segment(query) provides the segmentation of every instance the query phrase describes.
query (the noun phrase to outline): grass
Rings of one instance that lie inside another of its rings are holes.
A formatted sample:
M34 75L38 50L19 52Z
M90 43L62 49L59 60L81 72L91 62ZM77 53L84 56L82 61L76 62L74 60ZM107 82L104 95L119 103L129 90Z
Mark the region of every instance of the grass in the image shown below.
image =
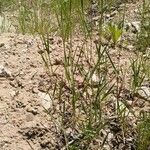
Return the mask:
M105 13L110 12L112 7L118 2L114 0L97 0L97 13L100 17L96 26L94 24L93 26L92 15L89 10L92 8L92 2L85 0L54 0L50 1L46 0L40 1L42 0L21 0L18 2L17 0L13 3L19 8L17 12L18 28L23 34L28 33L40 36L43 46L42 50L39 46L39 53L41 56L48 72L49 78L52 78L55 73L52 64L52 54L53 52L51 43L48 37L56 35L61 37L63 50L63 61L62 65L64 73L61 79L58 78L52 89L52 94L49 93L51 97L55 100L60 109L58 114L59 122L59 133L62 133L63 137L63 149L72 150L85 149L91 149L96 141L100 140L98 147L101 149L108 149L104 147L110 142L108 136L109 133L102 135L104 130L110 129L112 120L107 119L110 118L115 118L116 121L115 126L119 126L117 131L112 130L108 131L113 134L115 138L119 133L124 144L129 133L132 129L129 125L128 121L130 118L129 113L134 114L134 111L121 96L126 84L123 80L125 75L121 67L121 61L120 57L122 49L118 46L122 44L124 32L124 25L126 13L125 10L119 21L120 22L105 21ZM131 73L131 84L127 85L132 96L135 94L146 78L150 81L149 58L149 42L150 29L148 24L150 19L149 8L150 10L149 2L143 1L143 6L140 12L141 29L137 34L137 41L135 41L136 49L136 55L132 59L128 68ZM135 119L138 125L134 128L137 130L136 149L141 150L146 150L149 145L149 118L136 116ZM11 1L0 1L2 11L8 10L12 5ZM67 128L71 128L72 132L76 130L77 137L72 137L71 140L66 132ZM115 61L111 54L111 49L116 49L117 62ZM82 39L80 42L80 48L74 40L76 36ZM48 112L54 123L57 123L52 114ZM110 105L114 105L111 111L112 115L108 113ZM81 81L77 81L77 76L80 76ZM95 41L95 33L97 33L97 38ZM108 42L103 43L103 39ZM55 106L51 109L56 109ZM68 119L69 125L67 122Z
M150 122L149 118L150 120L150 115L149 113L141 112L141 120L138 125L137 128L138 135L137 146L137 150L141 150L146 149L149 147L150 135Z

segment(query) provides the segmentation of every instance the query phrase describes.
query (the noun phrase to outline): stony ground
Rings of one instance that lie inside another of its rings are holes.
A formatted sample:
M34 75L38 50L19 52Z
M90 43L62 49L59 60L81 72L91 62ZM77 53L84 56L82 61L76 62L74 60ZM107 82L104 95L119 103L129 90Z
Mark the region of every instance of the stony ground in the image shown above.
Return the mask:
M50 134L47 131L50 126L48 121L46 121L47 117L46 118L42 107L43 105L41 99L44 99L45 95L43 93L39 93L38 86L42 82L44 74L42 62L41 58L37 52L37 46L33 43L36 43L34 39L30 37L26 36L19 35L13 34L0 34L1 43L5 44L0 46L0 65L1 69L0 82L0 145L1 149L21 150L22 149L27 150L31 149L30 143L27 139L38 138L38 140L34 140L32 144L34 149L41 149L42 144L44 148L45 141L51 138L46 134Z
M54 124L49 120L49 116L45 113L43 107L48 108L51 106L50 98L41 87L44 86L45 78L47 77L41 57L38 53L38 49L37 46L40 39L26 35L22 35L14 33L1 33L0 36L0 150L23 150L60 149L59 147L55 148L57 141L55 141L56 132ZM137 18L135 16L138 8L137 6L141 3L129 3L127 6L128 11L126 12L129 14L127 20L128 20L127 25L133 26L129 32L134 35L131 30L138 30ZM123 64L125 64L127 58L130 54L130 50L134 49L132 45L128 46L125 45L124 51L122 55ZM60 54L61 47L59 47L60 42L56 37L54 45L54 49L57 49L56 53L52 54L58 59L61 58ZM147 105L145 109L149 110L149 105ZM57 63L53 65L55 68L58 64ZM129 38L132 36L128 36L125 38ZM126 55L127 53L128 50L128 55ZM55 132L55 136L53 135ZM112 16L115 17L115 15Z

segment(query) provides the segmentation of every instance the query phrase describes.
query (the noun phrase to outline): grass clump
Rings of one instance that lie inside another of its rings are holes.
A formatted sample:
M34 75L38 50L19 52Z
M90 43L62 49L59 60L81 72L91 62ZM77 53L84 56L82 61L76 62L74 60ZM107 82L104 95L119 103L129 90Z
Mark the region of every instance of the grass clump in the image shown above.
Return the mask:
M150 37L150 12L149 8L150 6L150 2L145 0L143 2L143 6L141 12L141 20L140 31L138 35L137 36L137 49L142 52L145 53L146 53L147 49L148 47L149 49Z
M90 149L95 141L100 138L99 148L104 148L109 139L107 139L107 134L103 137L101 137L102 131L109 127L109 123L106 118L114 116L110 115L110 116L103 110L107 109L107 105L110 101L114 91L115 92L116 110L113 115L117 117L118 123L120 127L117 132L121 131L122 139L128 134L127 129L128 127L126 111L129 110L126 103L121 99L122 85L123 84L121 76L122 72L120 65L121 61L119 57L122 50L117 50L117 63L114 62L111 56L110 51L112 45L111 42L113 43L113 48L117 48L117 46L122 37L123 31L123 26L125 17L123 15L122 26L119 24L114 25L111 21L108 25L107 34L109 37L108 44L104 44L100 41L104 38L106 31L103 27L106 25L104 17L106 12L112 7L108 4L114 5L115 1L107 1L101 0L97 1L97 12L100 16L97 27L92 25L91 18L87 15L88 10L91 9L92 3L85 0L56 0L54 1L30 1L27 3L21 0L19 12L19 17L18 17L21 29L24 32L38 33L43 44L43 48L40 53L45 64L49 72L49 77L51 78L55 72L52 65L52 53L51 44L49 40L49 36L55 34L59 35L62 39L63 55L62 65L64 72L61 80L56 81L55 86L51 89L53 92L53 98L59 105L59 113L58 118L61 118L59 123L60 125L60 131L63 135L64 139L64 149ZM133 72L132 85L133 93L135 93L138 87L142 85L145 75L142 71L145 64L139 57L137 54L137 59L133 60L131 66ZM149 41L148 43L149 37L145 38L142 34L149 28L144 26L145 24L145 4L143 4L142 23L141 30L138 36L137 46L144 50L148 47ZM147 140L148 136L145 132L145 125L147 129L147 121L145 121L140 123L138 133L139 133L138 140L143 142L139 139L144 138ZM76 130L77 138L72 137L71 141L66 133L68 126L72 131ZM75 43L74 38L78 35L84 40L80 41L81 46L74 48ZM109 65L113 70L110 75L108 69ZM97 32L97 41L95 42L95 32ZM141 45L141 39L144 39L143 45ZM142 143L145 148L148 143ZM81 81L77 81L77 77L80 77ZM138 141L138 147L142 144ZM68 93L67 98L64 92ZM66 118L67 113L71 114ZM70 124L67 124L66 120L68 120ZM52 118L53 114L49 113Z
M141 118L138 124L137 130L138 134L137 146L137 150L142 150L146 149L144 150L148 149L150 145L149 146L150 136L150 115L149 113L141 112Z
M95 142L98 149L105 149L108 144L112 150L114 148L119 149L119 143L123 143L122 149L127 147L127 140L129 133L132 129L129 120L131 119L129 115L132 114L136 122L139 116L136 116L132 106L127 103L127 98L122 96L126 86L127 87L130 95L134 100L134 95L142 85L145 79L150 77L149 66L149 55L148 48L150 43L149 38L150 29L148 24L149 20L149 6L144 0L141 16L141 29L137 36L136 46L137 50L136 55L132 60L129 68L128 69L131 74L131 83L125 83L124 78L124 71L121 64L121 56L122 50L121 46L123 41L125 16L126 16L125 10L118 23L110 20L107 23L105 17L107 12L111 12L111 9L119 2L116 0L99 0L95 1L83 0L27 0L28 1L20 0L16 5L18 6L17 17L19 24L18 28L23 34L28 33L39 36L43 45L39 47L39 53L41 56L48 72L48 77L55 80L55 83L51 87L51 91L47 90L53 101L53 105L50 112L48 109L47 112L50 116L51 120L57 127L60 136L55 143L61 142L57 145L63 149L71 150L82 149L80 150L92 149ZM149 119L142 119L137 127L137 142L133 141L132 142L137 144L137 149L141 150L147 148L149 139ZM61 63L57 61L63 71L60 76L54 68L53 61L57 59L53 57L53 43L50 39L58 35L61 40L60 44L63 52L61 52L62 58ZM93 4L96 4L96 13L99 17L96 26L93 22L93 12ZM111 55L113 50L115 50L116 59ZM67 132L68 129L71 129L71 138ZM7 7L7 3L0 2ZM109 137L109 134L113 135L113 139ZM122 137L119 140L118 136ZM12 4L8 1L9 5ZM75 40L77 36L78 40Z

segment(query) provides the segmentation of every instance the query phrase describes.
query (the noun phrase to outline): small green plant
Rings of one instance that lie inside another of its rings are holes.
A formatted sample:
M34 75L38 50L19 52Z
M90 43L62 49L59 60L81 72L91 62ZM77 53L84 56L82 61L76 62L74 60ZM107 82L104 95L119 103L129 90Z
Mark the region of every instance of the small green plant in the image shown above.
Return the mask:
M150 145L150 114L148 113L142 112L141 115L141 119L138 124L137 129L138 134L137 141L137 150L144 150L149 149Z
M109 32L114 45L116 45L119 40L120 39L123 32L123 29L118 27L117 25L110 23L108 26L108 32Z
M97 26L93 26L89 22L86 11L91 7L91 3L87 0L54 0L50 1L46 0L43 1L39 0L27 1L21 0L19 4L18 19L20 25L20 29L24 34L29 33L40 36L42 43L42 47L39 46L39 53L41 56L46 67L50 80L54 75L56 76L54 86L51 87L51 91L46 92L52 97L54 105L52 109L56 110L55 103L59 105L59 111L57 115L59 127L58 132L62 134L64 143L63 142L64 149L70 150L83 149L88 149L97 137L98 138L102 130L106 127L108 123L105 118L105 113L104 109L107 103L111 98L114 90L117 103L115 110L123 129L123 132L127 131L126 119L129 116L125 114L129 110L124 99L123 103L121 97L122 88L123 88L121 63L120 55L121 49L117 49L116 53L117 57L117 62L114 62L110 52L111 48L117 48L123 33L124 16L120 26L119 24L108 23L106 28L104 28L105 24L104 15L112 5L114 6L117 1L113 0L106 1L106 0L97 0L98 12L101 15ZM136 92L137 88L140 87L145 77L144 69L145 63L144 59L140 55L136 55L137 58L131 61L131 65L132 75L131 82L132 93ZM63 75L60 77L55 74L55 70L52 64L53 59L52 52L53 52L52 45L49 37L54 35L61 37L61 45L63 48L61 68L63 68ZM70 140L66 132L67 128L70 128L76 131L77 137ZM145 50L148 46L148 42L149 38L147 38L143 47L141 44L141 38L143 38L142 31L138 36L138 44ZM143 121L139 126L139 140L142 137L147 138L147 135L143 134ZM108 35L109 39L107 44L103 44L100 42L103 36L103 33ZM76 36L81 38L80 46L76 43L75 38ZM47 111L55 124L56 121L53 116L54 114ZM94 43L95 37L95 29L99 39L99 41ZM114 71L110 74L108 70L108 66ZM101 144L100 148L102 148L105 142ZM147 25L146 31L149 30ZM144 26L142 30L146 30ZM113 46L109 43L113 42ZM102 141L106 141L105 137ZM141 145L139 141L137 145ZM69 113L69 116L65 116ZM79 76L80 80L77 79Z
M149 10L150 6L150 2L146 0L143 0L143 4L142 9L140 14L141 18L140 25L140 31L137 35L137 46L136 46L138 51L142 52L143 54L146 53L147 49L150 45L150 8Z
M132 74L132 85L131 85L133 93L135 93L137 89L137 88L141 87L142 84L145 78L145 75L143 71L143 57L139 58L141 57L139 56L136 58L138 59L132 60L131 64Z

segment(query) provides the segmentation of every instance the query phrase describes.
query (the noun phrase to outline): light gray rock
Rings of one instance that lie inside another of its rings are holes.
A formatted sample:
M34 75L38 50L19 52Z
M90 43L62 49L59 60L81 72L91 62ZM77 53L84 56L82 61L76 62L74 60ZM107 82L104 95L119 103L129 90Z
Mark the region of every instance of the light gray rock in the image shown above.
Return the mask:
M11 77L11 73L7 68L2 65L0 65L0 77Z
M132 30L133 33L136 33L140 31L140 22L138 21L134 21L136 22L131 22Z
M138 94L144 98L148 100L150 100L150 87L146 86L141 86L138 90Z
M140 21L136 21L132 22L126 22L124 25L124 29L127 31L129 31L133 33L137 33L140 32Z
M48 110L52 105L52 100L49 94L43 92L39 92L38 95L41 99L41 103L44 108Z
M38 114L38 110L32 107L28 107L27 110L27 112L29 112L33 114L33 115L37 115Z
M13 96L13 99L16 95L16 91L12 90L11 90L10 94L12 98Z
M94 73L91 78L91 81L96 84L98 84L100 80L98 76Z

